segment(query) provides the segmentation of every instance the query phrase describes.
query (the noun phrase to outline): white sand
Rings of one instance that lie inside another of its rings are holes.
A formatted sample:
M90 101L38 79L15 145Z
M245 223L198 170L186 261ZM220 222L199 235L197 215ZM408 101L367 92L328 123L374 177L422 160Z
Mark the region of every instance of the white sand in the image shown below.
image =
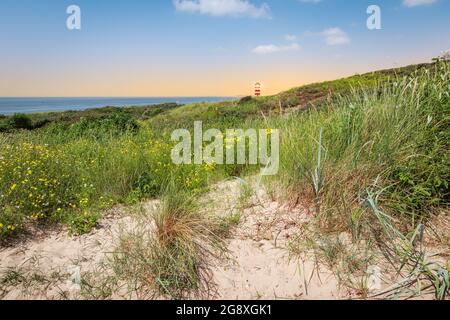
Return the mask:
M290 240L297 230L297 226L308 219L306 212L301 210L290 210L276 202L270 200L266 193L257 184L252 187L257 189L249 204L250 208L244 210L239 224L233 233L228 246L232 260L214 270L214 275L217 282L219 295L217 299L329 299L339 298L337 282L332 274L325 270L321 270L320 279L316 276L310 277L315 270L313 261L302 262L289 259L288 245ZM241 182L237 180L218 185L212 195L221 195L216 199L211 199L216 209L223 215L227 211L237 211L236 204L239 198Z
M231 236L227 242L230 259L222 262L212 270L218 293L210 299L229 299L233 300L252 299L345 299L351 297L348 291L339 290L338 282L333 273L321 265L318 269L313 258L300 261L289 257L288 245L300 226L309 220L307 210L288 208L271 199L257 183L252 184L255 192L246 205L245 209L239 208L242 179L220 183L203 199L205 211L223 217L232 214L242 213L239 224L231 230ZM28 236L8 247L0 247L0 279L6 280L5 275L9 275L8 281L0 284L0 299L67 299L80 298L78 285L82 274L93 273L105 259L115 248L119 232L124 228L133 228L139 220L132 217L128 208L117 207L108 211L100 222L100 226L88 234L78 237L70 237L64 228L44 231L36 229ZM133 293L123 292L114 292L112 299L137 298ZM148 213L155 209L156 201L143 204L144 212Z

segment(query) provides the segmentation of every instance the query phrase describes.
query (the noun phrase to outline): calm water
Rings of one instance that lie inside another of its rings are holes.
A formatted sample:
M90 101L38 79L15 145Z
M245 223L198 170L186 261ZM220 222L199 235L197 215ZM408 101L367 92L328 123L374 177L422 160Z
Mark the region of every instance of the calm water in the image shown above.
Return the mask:
M0 114L28 113L32 113L56 111L79 110L104 107L107 106L124 107L129 106L137 106L152 105L164 103L173 103L186 104L198 102L215 102L234 99L230 97L182 97L164 98L150 97L148 98L0 98Z

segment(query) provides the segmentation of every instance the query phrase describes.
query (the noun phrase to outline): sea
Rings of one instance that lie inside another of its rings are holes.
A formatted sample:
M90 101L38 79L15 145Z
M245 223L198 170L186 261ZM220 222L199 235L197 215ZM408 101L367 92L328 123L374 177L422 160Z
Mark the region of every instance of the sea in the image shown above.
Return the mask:
M0 114L9 115L16 113L30 113L53 112L72 110L81 110L111 106L118 107L139 106L156 105L166 103L171 103L186 104L204 102L215 102L233 100L237 97L147 97L149 98L141 97L138 98L134 97L109 97L70 98L66 97L62 98L46 98L42 97L36 98L4 98L0 97Z

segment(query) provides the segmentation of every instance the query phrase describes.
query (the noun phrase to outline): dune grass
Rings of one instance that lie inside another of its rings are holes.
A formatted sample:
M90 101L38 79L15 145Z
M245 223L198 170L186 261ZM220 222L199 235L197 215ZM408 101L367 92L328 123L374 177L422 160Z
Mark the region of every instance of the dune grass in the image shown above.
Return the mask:
M427 229L435 216L448 211L449 202L450 160L449 148L450 122L450 65L446 63L436 64L435 69L419 71L392 83L385 83L374 87L357 89L352 95L339 98L316 109L311 109L298 115L293 115L285 119L271 119L268 123L271 127L278 128L283 132L280 175L273 178L268 182L282 187L282 198L295 204L301 203L313 208L315 236L310 233L303 240L316 239L316 243L323 243L324 234L329 239L344 233L349 233L354 243L369 241L397 257L387 257L389 261L395 261L400 269L404 250L394 251L385 249L394 243L378 217L374 216L374 204L367 201L367 194L376 194L376 206L397 232L393 235L400 240L411 239L420 225ZM440 278L435 274L430 276L440 298L448 291L444 280L448 271L445 266L440 266ZM333 246L325 246L321 253L326 259ZM421 241L415 241L415 246L419 246ZM423 272L431 272L424 267ZM305 245L304 241L296 245Z
M225 252L223 239L220 235L221 228L221 221L201 208L194 197L185 190L180 190L172 181L165 189L154 210L145 209L133 224L125 226L120 233L117 247L106 263L104 272L93 279L84 280L83 291L98 298L99 294L98 288L111 288L104 298L109 297L121 286L126 286L128 292L135 295L141 299L156 298L166 298L177 299L210 297L215 294L215 287L211 272L211 267L220 260ZM100 290L103 296L105 290ZM108 278L103 276L109 274Z
M435 72L420 72L404 78L399 78L396 83L357 91L319 109L312 109L299 115L274 119L268 123L271 127L278 128L283 132L283 140L281 150L281 173L275 179L291 191L289 197L301 195L311 198L319 197L323 214L330 214L329 210L340 206L350 208L356 206L367 189L384 190L381 194L383 205L389 212L398 214L413 221L427 217L436 208L448 206L450 159L448 152L450 92L449 94L450 76L449 64L441 64ZM322 181L319 188L318 179Z
M341 233L349 233L353 242L368 241L382 247L391 243L367 198L367 194L376 194L376 208L391 221L401 237L411 239L419 226L427 227L434 216L448 210L450 160L448 144L450 132L450 63L439 63L368 74L294 89L275 96L211 104L171 105L152 108L119 110L115 108L30 116L31 122L21 116L1 118L3 125L0 134L0 240L16 235L30 223L65 222L75 234L87 233L96 225L103 209L116 203L134 204L148 198L161 198L161 208L147 222L155 228L153 233L143 232L132 234L122 241L123 250L116 257L115 271L124 279L136 281L166 296L180 298L208 290L209 273L207 257L214 257L221 244L219 223L200 213L195 198L205 192L210 184L226 177L250 174L259 168L252 166L173 165L170 155L173 144L169 134L176 128L192 129L194 121L204 120L204 128L279 128L282 136L279 175L266 179L272 190L279 190L279 199L312 209L314 217L308 239L320 234L322 246L314 246L330 263L337 257L345 256L337 237ZM444 272L428 277L436 282L437 297L441 298L447 291ZM366 257L350 260L345 264L367 268ZM293 241L292 252L298 249Z

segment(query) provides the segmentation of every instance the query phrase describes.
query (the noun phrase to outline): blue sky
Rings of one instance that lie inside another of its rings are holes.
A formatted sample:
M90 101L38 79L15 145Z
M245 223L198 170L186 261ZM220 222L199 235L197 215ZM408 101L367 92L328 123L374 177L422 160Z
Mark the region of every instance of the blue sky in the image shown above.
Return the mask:
M264 93L273 93L306 83L327 80L372 70L428 61L450 47L450 0L320 0L175 0L0 0L0 96L128 96L241 95L250 93L254 81L262 81ZM370 31L366 28L367 7L372 4L379 5L382 15L382 29ZM81 30L67 30L66 25L66 8L73 3L81 8Z

